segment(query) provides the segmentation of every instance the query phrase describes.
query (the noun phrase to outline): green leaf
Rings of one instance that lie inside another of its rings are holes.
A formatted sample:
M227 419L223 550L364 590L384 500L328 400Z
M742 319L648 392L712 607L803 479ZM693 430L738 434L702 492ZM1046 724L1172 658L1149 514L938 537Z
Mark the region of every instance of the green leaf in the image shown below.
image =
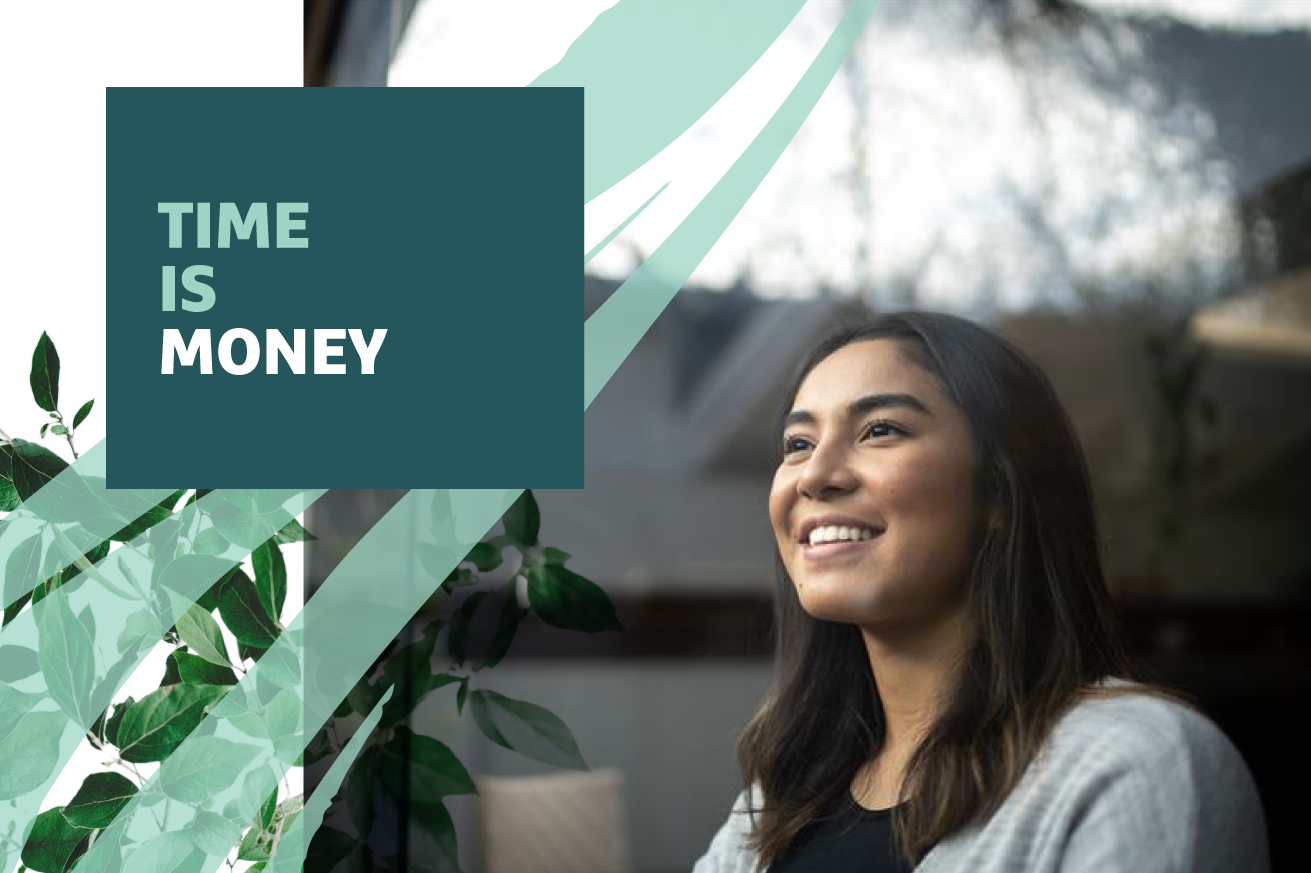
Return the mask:
M197 655L175 651L169 655L168 660L174 663L179 680L185 684L231 686L237 684L237 677L231 668L219 666Z
M468 691L468 681L467 677L462 677L460 687L457 693L457 714L462 715L462 709L467 697Z
M33 607L48 595L62 586L62 580L61 576L55 576L40 583L36 586L31 594Z
M193 654L217 666L230 668L231 664L221 630L211 614L194 604L176 622L176 629L180 637Z
M103 541L81 556L93 567L106 558L110 549L110 541ZM83 572L81 565L75 561L64 566L61 575L61 584L67 584Z
M440 587L449 593L453 592L453 589L477 584L478 579L473 572L466 568L461 567L453 568Z
M271 807L267 825L272 827L273 821L272 811L276 811L278 786L278 775L269 765L262 765L248 772L242 782L242 796L238 808L247 809L254 808L258 810L255 822L256 831L265 829L264 809ZM235 811L224 814L235 815Z
M397 726L393 739L381 748L378 766L381 779L397 796L401 796L404 787L405 771L409 769L409 798L419 802L439 802L444 795L477 794L476 787L464 767L446 745L433 738L416 734L402 726Z
M20 506L21 500L14 486L12 469L14 450L9 443L0 443L0 512L9 512Z
M108 707L100 712L100 714L90 727L87 733L88 742L96 749L103 749L105 744L104 739L105 723L108 712Z
M214 528L206 528L198 533L192 545L193 552L197 554L216 556L225 553L231 544Z
M277 617L269 611L255 585L245 573L238 570L226 583L219 597L219 610L225 624L240 643L266 650L277 638L281 630Z
M423 857L429 868L439 870L450 870L459 873L457 842L457 838L452 819L442 803L419 803L411 802L409 806L409 821L423 830L434 842L435 846L421 845L410 847L411 857Z
M39 669L36 651L28 648L15 645L0 646L0 682L7 683L19 681L36 673Z
M280 617L286 596L287 579L285 564L277 543L272 539L260 545L251 555L252 565L255 573L256 591L265 612L275 618Z
M444 624L441 620L429 623L420 639L397 649L387 656L383 669L384 677L374 686L379 689L394 685L397 691L387 703L378 724L378 730L385 730L402 721L429 692L457 680L444 674L433 676L431 670L431 660L439 633Z
M275 645L263 653L259 660L259 671L256 677L280 688L294 688L300 683L301 667L298 652L285 645L279 646Z
M167 796L183 802L198 803L232 786L245 767L253 761L260 751L258 746L234 742L217 736L206 736L196 738L167 757L159 766L158 783Z
M259 739L268 739L262 712L243 688L239 684L219 703L211 711L212 715L226 720L244 734ZM256 798L252 803L258 803L260 799Z
M299 695L294 689L282 689L265 708L265 725L269 738L273 740L275 756L288 764L301 754L304 747L302 716L303 709Z
M216 499L207 503L210 520L224 537L230 542L253 550L266 540L276 536L284 526L282 519L286 518L286 512L280 507L298 491L294 489L269 490L254 492L237 489L224 489L218 494L224 499Z
M503 562L501 550L489 543L481 542L474 546L464 560L473 563L479 571L485 572L493 570Z
M105 721L104 738L110 744L116 746L121 745L119 741L119 729L122 721L128 710L136 700L130 696L122 702L114 705L112 715Z
M218 608L219 599L222 589L232 575L240 569L234 566L229 572L216 581L195 601L195 605L207 613L211 613Z
M418 542L415 547L422 567L434 579L442 580L446 578L448 569L455 564L454 555L433 543L425 542Z
M19 691L6 684L0 684L0 741L11 734L23 717L27 715L45 696L41 694Z
M129 615L125 623L124 629L120 634L117 640L117 648L120 655L132 649L140 649L144 641L157 642L162 638L164 631L157 617L149 609L143 609Z
M104 713L108 708L113 696L117 691L119 686L137 666L137 653L133 651L124 655L106 671L106 675L92 692L90 704L90 711Z
M109 536L110 540L121 542L129 542L174 515L172 509L185 490L179 490L144 512L131 522Z
M225 686L207 686L179 684L158 689L132 705L122 720L118 732L118 745L123 759L135 763L165 760L204 718L205 708L218 702L229 689Z
M80 724L90 724L90 695L95 675L95 664L91 638L83 625L73 614L64 594L49 597L38 618L39 645L38 650L38 662L48 685L49 695L71 719Z
M261 807L257 821L261 829L268 830L272 828L274 821L274 817L278 807L278 794L276 786L268 795L264 803Z
M461 635L462 662L467 659L475 670L494 665L505 655L513 640L518 624L526 612L518 606L515 591L515 583L511 581L499 588L488 592L479 592L465 601L460 610L469 619ZM455 636L454 622L451 637ZM472 604L473 608L466 612L466 608Z
M354 762L342 793L342 797L350 814L350 818L358 833L366 835L370 833L377 813L373 799L374 788L377 783L377 759L380 749L376 746L370 746L361 753L358 759Z
M555 548L547 547L543 551L543 559L546 564L551 565L563 565L572 555Z
M6 606L4 610L3 617L0 621L0 627L8 624L17 616L32 597L32 593L30 592L25 594L20 598Z
M63 814L68 823L80 828L106 828L137 792L137 786L122 775L112 772L99 772L88 775L71 801L64 807Z
M62 458L40 445L20 439L13 439L12 471L14 488L22 501L27 502L39 489L48 489L43 498L42 519L56 523L80 521L97 517L106 509L106 504L94 495L80 475L74 471L62 476L68 465Z
M48 423L44 423L40 429L39 434L43 440L50 426L50 423L46 422Z
M238 651L240 660L244 663L247 659L258 662L265 653L269 650L268 647L251 646L238 641Z
M336 749L332 745L325 728L321 728L314 736L306 747L301 757L294 765L305 767L336 753Z
M531 490L526 488L502 517L506 534L519 544L525 546L536 546L540 527L540 512Z
M50 429L52 433L62 436L67 436L69 433L68 429L64 426L59 424L54 424ZM45 426L43 424L43 432Z
M193 844L202 851L218 856L226 856L241 838L241 828L223 816L207 810L200 810L187 833Z
M42 784L54 770L59 760L59 739L66 723L65 716L56 712L29 712L7 736L0 740L0 801L18 798Z
M561 566L542 564L530 567L528 578L528 596L533 609L547 623L560 628L593 632L623 629L615 613L614 607L605 592L593 583Z
M21 854L22 863L32 870L41 873L61 873L80 842L88 835L89 829L74 826L66 821L62 813L63 807L55 807L39 814L33 822L32 828Z
M479 690L472 693L471 707L475 721L488 739L535 760L567 769L588 771L571 732L558 717L541 707L527 702L512 699L491 691Z
M299 521L293 518L282 528L278 532L275 537L276 541L280 544L287 544L306 541L313 541L318 539L303 528Z
M96 632L95 619L90 605L88 605L77 615L80 622L86 630L90 640L94 643Z
M75 415L73 422L74 431L84 421L91 411L95 399L88 401L83 405L79 409Z
M272 833L260 828L252 827L246 831L238 849L238 860L253 861L266 861L270 858L268 849L271 843Z
M403 688L405 692L396 694L385 704L383 714L378 724L378 730L385 730L405 720L424 697L430 692L460 680L456 677L446 674L432 675L426 672L418 672L417 670L395 684L397 688Z
M166 666L165 673L159 684L159 687L180 684L182 680L177 667L177 662L170 656L166 661ZM185 652L185 646L178 650Z
M49 412L57 412L58 402L59 358L54 345L47 333L43 332L33 352L30 382L34 398L39 407Z
M314 833L306 850L304 869L329 871L349 855L355 848L357 841L340 830L327 826L322 826Z
M145 842L125 859L124 870L156 873L199 873L206 857L204 852L196 848L189 835L182 832L168 832L160 834Z
M10 554L5 566L3 598L6 605L16 602L24 592L30 592L42 579L42 534L38 532L27 539L19 543Z
M79 860L89 849L92 841L98 834L99 830L86 830L84 836L77 844L67 860L63 869L63 873L70 873L74 866Z

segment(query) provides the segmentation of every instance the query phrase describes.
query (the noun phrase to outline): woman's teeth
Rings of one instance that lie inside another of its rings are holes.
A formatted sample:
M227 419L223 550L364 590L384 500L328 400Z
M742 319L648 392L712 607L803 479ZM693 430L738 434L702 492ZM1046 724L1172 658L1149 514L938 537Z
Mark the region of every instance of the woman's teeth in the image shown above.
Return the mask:
M813 546L823 543L839 541L858 541L871 539L876 535L872 530L862 528L839 526L821 526L812 530L809 536L809 545Z

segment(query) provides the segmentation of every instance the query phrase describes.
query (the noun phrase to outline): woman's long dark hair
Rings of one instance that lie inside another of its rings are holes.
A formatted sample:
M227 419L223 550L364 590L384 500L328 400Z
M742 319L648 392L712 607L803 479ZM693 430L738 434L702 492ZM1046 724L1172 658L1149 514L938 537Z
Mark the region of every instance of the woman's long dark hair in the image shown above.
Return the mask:
M894 341L905 358L934 375L968 420L974 441L980 517L991 514L998 522L984 528L967 585L974 634L953 691L908 764L893 822L902 852L914 864L942 838L994 812L1015 785L1060 715L1095 683L1109 676L1133 678L1130 663L1118 636L1103 573L1091 488L1085 458L1068 418L1047 378L1029 358L1000 336L965 319L938 313L911 311L883 315L870 322L842 329L822 342L805 358L787 397L786 414L804 377L820 362L849 343L879 338ZM802 608L780 560L775 599L775 681L739 739L737 749L745 784L760 786L765 804L753 809L753 842L761 867L774 863L803 828L846 802L852 777L882 748L886 724L861 632L856 626L813 619Z

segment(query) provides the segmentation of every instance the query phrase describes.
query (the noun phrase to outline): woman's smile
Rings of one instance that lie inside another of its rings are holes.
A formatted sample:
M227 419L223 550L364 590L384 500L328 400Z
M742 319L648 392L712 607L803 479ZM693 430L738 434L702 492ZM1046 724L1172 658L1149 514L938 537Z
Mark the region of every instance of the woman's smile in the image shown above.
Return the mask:
M881 532L877 533L870 531L858 539L837 539L815 542L801 543L801 554L808 563L817 564L829 563L836 560L863 557L881 541Z

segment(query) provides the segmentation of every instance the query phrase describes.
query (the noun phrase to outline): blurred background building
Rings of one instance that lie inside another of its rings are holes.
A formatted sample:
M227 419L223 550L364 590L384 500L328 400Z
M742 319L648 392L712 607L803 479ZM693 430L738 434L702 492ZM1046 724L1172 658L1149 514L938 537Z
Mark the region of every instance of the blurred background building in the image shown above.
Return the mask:
M1092 468L1109 577L1135 650L1161 680L1190 692L1238 745L1260 783L1277 870L1294 869L1297 790L1311 780L1311 760L1297 716L1311 700L1311 105L1311 3L1252 0L882 0L841 72L763 185L586 412L587 488L539 492L543 541L573 554L570 566L609 592L628 633L585 635L551 629L530 616L484 686L549 707L571 727L590 766L621 771L633 871L686 871L705 848L740 785L732 743L768 683L773 544L765 510L780 406L791 370L807 348L842 320L887 309L922 307L956 312L989 324L1027 350L1051 376L1076 425ZM477 30L477 3L323 1L306 4L306 85L458 84L438 57ZM475 775L505 776L550 770L490 743L454 710L453 695L433 694L414 727L445 739ZM637 221L588 262L583 283L584 318L599 307L661 240ZM346 491L312 510L309 527L321 536L371 524L379 496ZM846 5L815 0L783 36L814 52ZM451 799L466 873L484 869L476 797Z

